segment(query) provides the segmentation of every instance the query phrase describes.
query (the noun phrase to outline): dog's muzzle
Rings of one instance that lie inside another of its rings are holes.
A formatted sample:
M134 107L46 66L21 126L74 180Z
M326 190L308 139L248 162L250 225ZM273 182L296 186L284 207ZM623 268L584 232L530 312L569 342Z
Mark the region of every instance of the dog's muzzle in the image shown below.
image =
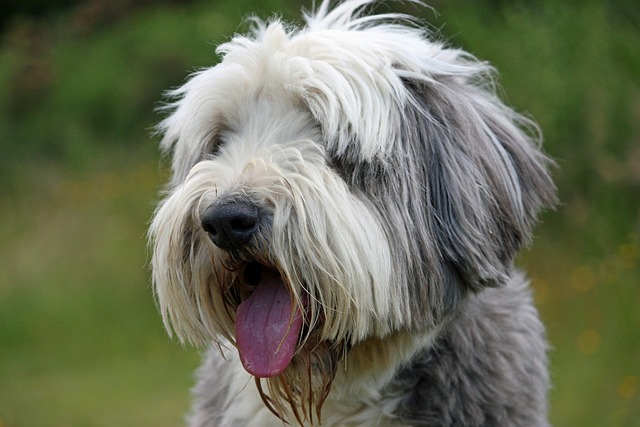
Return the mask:
M258 237L259 230L266 217L258 206L250 201L234 199L215 203L207 208L201 219L201 226L215 245L230 254L243 253L243 260L246 264L240 271L244 297L240 300L236 310L235 327L236 342L242 363L246 370L256 377L263 378L279 375L287 368L295 354L303 325L303 312L295 303L285 281L274 265L264 265L257 261L245 259L250 251L246 251L251 241Z
M221 249L228 250L240 249L249 242L257 231L260 219L260 214L257 206L247 201L233 201L233 202L211 205L206 211L201 221L201 226L207 233L212 242Z

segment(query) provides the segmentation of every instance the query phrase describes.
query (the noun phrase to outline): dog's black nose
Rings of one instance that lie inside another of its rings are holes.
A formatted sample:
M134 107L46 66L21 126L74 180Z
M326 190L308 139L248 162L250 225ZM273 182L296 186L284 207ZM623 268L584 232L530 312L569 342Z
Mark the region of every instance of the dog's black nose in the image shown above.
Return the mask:
M248 202L242 201L235 201L235 202L213 205L207 209L202 219L202 227L208 234L213 243L217 246L223 249L238 249L248 243L258 229L259 215L259 211L257 206Z

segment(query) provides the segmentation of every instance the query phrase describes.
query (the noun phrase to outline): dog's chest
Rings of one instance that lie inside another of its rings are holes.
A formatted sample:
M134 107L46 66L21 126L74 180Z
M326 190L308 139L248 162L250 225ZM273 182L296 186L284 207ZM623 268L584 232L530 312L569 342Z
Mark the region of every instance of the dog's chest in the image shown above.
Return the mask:
M377 390L355 390L335 390L330 394L322 408L320 424L316 418L314 424L306 423L305 427L320 425L324 427L403 427L392 414L397 404L396 399L383 398ZM248 384L229 404L224 413L235 415L233 420L228 420L224 425L232 426L281 427L285 424L271 413L266 407L255 388Z
M391 396L384 391L388 390L387 384L394 376L395 367L366 373L361 370L355 369L354 360L350 370L344 366L337 373L330 392L322 407L321 417L319 421L315 413L313 421L305 423L304 427L318 426L327 427L403 427L394 415L400 399L397 395ZM217 352L209 352L213 360L220 364L215 368L228 374L231 381L223 399L225 402L217 413L220 425L227 427L282 427L286 425L269 410L263 401L252 377L244 371L235 352L229 352L224 360ZM217 379L211 384L216 390L226 376L215 375ZM290 425L298 425L294 420L288 420Z
M323 413L322 426L360 426L401 427L405 424L400 424L393 413L398 403L391 399L371 399L375 396L370 396L366 399L358 399L355 395L350 399L334 399L327 402L323 409Z

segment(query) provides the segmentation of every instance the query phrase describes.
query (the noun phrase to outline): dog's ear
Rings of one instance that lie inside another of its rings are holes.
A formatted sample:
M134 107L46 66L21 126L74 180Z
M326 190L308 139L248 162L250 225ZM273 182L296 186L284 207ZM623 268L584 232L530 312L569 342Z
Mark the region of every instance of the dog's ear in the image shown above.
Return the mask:
M456 275L447 279L461 282L476 291L486 286L498 286L506 281L516 253L530 238L531 230L541 209L554 205L556 189L548 172L549 161L540 150L540 138L537 126L502 103L494 93L493 87L484 87L476 82L468 82L459 76L446 78L439 82L430 82L405 80L405 85L413 97L403 113L402 139L408 151L423 156L424 161L418 174L424 178L424 220L430 222L443 268L441 274Z

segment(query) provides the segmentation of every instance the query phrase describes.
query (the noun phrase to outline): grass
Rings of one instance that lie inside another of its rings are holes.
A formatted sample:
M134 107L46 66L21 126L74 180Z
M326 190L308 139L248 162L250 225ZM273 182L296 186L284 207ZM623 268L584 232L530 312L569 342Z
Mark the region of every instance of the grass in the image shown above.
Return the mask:
M149 283L145 245L145 228L157 193L160 174L152 162L122 158L116 163L106 162L102 170L70 176L54 176L47 174L49 188L39 188L37 193L3 204L3 219L0 229L1 240L12 245L2 245L0 293L0 419L7 426L27 426L177 425L188 405L188 392L198 357L195 351L183 349L166 336L155 308Z
M145 233L161 186L168 176L148 131L159 117L153 112L163 90L179 85L190 71L213 62L213 45L238 30L237 21L251 10L263 16L276 9L291 17L297 6L277 0L261 1L175 3L127 9L107 20L88 21L80 10L59 13L41 21L17 20L4 32L0 49L0 257L0 427L39 426L178 426L189 406L189 390L200 354L171 341L164 333L150 287ZM555 426L636 426L640 421L640 182L640 80L640 36L632 2L568 1L509 2L455 0L434 3L441 17L427 16L448 38L497 66L510 103L534 116L545 131L547 149L559 162L555 173L563 206L545 215L532 249L523 254L518 263L531 274L540 312L548 328L552 365L551 419Z

